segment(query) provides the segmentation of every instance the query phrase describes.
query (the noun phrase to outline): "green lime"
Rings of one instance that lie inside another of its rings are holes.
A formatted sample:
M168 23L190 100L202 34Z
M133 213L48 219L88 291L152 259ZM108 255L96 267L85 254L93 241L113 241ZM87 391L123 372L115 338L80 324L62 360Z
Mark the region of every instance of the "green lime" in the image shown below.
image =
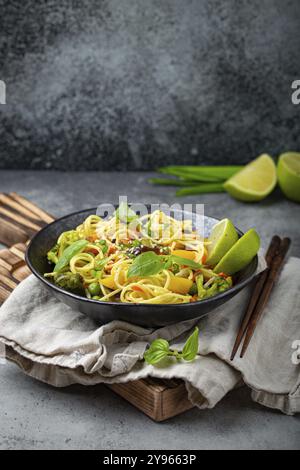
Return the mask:
M300 202L300 153L294 152L288 152L283 154L279 157L278 166L278 178L280 187L285 196L293 201Z
M264 154L259 157L247 165L240 171L233 176L224 183L224 188L230 195L239 200L248 202L259 201L263 199L269 195L275 187L277 182L277 175L275 163L269 155Z
M253 229L251 229L243 235L233 246L225 255L217 265L214 270L217 273L223 272L229 275L234 274L243 269L250 263L257 253L260 247L260 239L258 233Z
M228 219L223 219L214 226L210 235L208 242L208 257L206 263L212 265L216 265L232 246L236 243L238 239L238 235L234 226L232 222Z

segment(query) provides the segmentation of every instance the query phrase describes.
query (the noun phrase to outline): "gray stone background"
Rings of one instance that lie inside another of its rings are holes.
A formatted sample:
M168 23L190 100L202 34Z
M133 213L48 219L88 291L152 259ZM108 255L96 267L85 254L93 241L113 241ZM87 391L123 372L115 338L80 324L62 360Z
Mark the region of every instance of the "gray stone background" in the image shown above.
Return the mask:
M300 78L300 0L110 0L0 0L0 78L7 84L7 105L0 105L0 168L83 170L99 170L152 169L162 164L229 163L244 163L264 151L275 155L287 149L300 150L299 108L291 103L291 82Z

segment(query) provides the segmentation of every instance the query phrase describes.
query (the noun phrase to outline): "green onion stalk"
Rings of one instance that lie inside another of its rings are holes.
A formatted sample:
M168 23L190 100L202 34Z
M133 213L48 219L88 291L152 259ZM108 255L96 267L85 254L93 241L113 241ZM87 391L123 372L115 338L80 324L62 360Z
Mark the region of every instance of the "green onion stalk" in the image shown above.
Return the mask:
M224 183L231 177L241 170L243 166L236 165L234 166L170 166L162 167L158 169L159 172L170 177L166 178L151 178L149 182L156 185L171 186L179 187L176 193L177 196L183 196L210 193L218 193L225 192Z

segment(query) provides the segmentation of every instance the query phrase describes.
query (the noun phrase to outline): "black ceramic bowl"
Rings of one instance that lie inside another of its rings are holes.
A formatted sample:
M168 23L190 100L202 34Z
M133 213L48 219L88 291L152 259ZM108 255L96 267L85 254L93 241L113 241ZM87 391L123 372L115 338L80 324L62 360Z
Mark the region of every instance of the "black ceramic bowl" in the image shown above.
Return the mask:
M26 255L27 264L33 273L59 300L73 308L91 317L98 322L103 324L113 320L122 320L148 327L157 327L203 316L230 299L251 282L255 275L259 258L255 257L249 265L235 277L233 287L226 291L206 300L183 304L137 304L95 301L73 294L58 287L44 277L44 273L51 271L47 258L47 253L56 242L60 234L81 224L86 217L97 212L95 208L74 213L59 219L48 225L35 235L28 248ZM212 228L219 220L204 215L204 228L205 236L208 236ZM195 223L195 215L189 212L188 217ZM242 232L237 229L240 237Z

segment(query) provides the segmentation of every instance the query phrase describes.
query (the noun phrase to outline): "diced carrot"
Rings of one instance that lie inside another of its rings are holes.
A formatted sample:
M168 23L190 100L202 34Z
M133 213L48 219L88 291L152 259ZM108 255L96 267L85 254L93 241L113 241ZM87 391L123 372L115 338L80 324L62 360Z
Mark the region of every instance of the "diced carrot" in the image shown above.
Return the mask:
M143 292L143 289L137 285L133 285L135 286L132 286L132 290L138 292Z
M226 279L228 276L226 273L222 272L217 274L219 275L218 276L222 277Z

